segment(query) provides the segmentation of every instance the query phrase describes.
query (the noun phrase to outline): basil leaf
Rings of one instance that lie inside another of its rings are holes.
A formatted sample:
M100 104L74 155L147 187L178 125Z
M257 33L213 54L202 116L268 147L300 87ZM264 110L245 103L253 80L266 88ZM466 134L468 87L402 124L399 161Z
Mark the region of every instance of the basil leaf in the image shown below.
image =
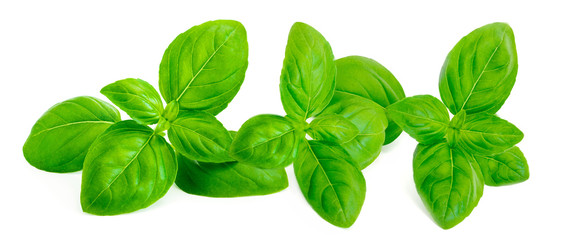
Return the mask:
M500 109L508 97L515 82L518 68L517 54L513 32L509 25L502 23L492 23L475 30L460 40L447 56L440 75L439 87L442 100L453 114L465 109L468 114L483 112L494 114Z
M179 164L179 168L175 183L182 190L188 193L197 195L213 197L234 197L260 195L264 195L278 192L288 187L288 179L284 168L270 169L262 169L241 163L236 162L214 163L209 163L194 161L180 154L176 154Z
M486 185L491 186L501 186L523 182L529 178L529 168L526 159L521 151L518 147L515 146L501 153L489 156L474 155L475 158L481 168Z
M458 143L471 154L475 153L483 155L489 155L502 152L520 142L523 138L523 133L515 126L509 122L492 114L480 113L479 114L467 115L465 122L460 130Z
M117 81L104 87L100 92L116 105L123 110L133 119L143 124L149 125L157 123L164 109L159 93L148 83L140 79L129 78Z
M155 134L151 128L139 124L131 120L116 123L106 130L92 145L85 159L81 190L81 203L83 211L97 215L113 215L131 212L147 207L165 195L173 183L177 172L177 164L173 148L160 136Z
M356 126L347 119L342 116L335 114L330 114L322 116L316 118L310 123L310 127L308 130L308 132L313 139L328 141L338 143L344 143L349 141L356 137L359 132Z
M178 36L169 46L165 52L159 68L159 89L167 103L176 100L180 104L180 109L203 110L215 115L222 111L235 96L243 82L248 63L248 48L246 31L242 24L236 21L228 20L217 20L208 22L195 26Z
M37 121L34 125L23 147L23 153L26 160L33 166L44 171L55 172L72 172L81 170L83 167L83 162L89 147L99 135L114 123L120 121L120 115L117 109L110 104L94 97L82 96L64 101L55 105L45 112Z
M336 83L336 92L340 92L359 96L373 101L384 107L396 102L401 99L405 98L405 94L402 87L398 81L390 71L376 61L372 59L360 56L348 56L335 61L337 70ZM389 120L389 124L386 130L386 136L384 144L388 144L392 142L402 133L402 129L395 123Z
M449 115L444 105L436 98L430 95L418 95L411 97L405 98L391 105L387 108L389 116L393 120L406 132L420 143L425 144L429 144L437 142L441 140L445 137L448 128L449 120Z
M336 92L331 102L320 116L331 114L337 114L344 117L356 126L359 132L355 138L341 145L351 157L363 169L372 163L380 153L385 137L385 132L388 122L384 109L379 105L372 101L361 97L339 92Z
M189 158L204 162L222 162L231 161L227 153L231 142L231 137L227 130L212 114L201 111L181 111L175 120L170 123L170 127L168 131L168 138L176 150Z
M424 204L432 216L439 226L445 229L451 228L459 223L470 214L473 209L478 203L483 193L484 184L481 172L479 167L471 156L464 152L456 148L450 148L445 141L429 145L419 144L416 149L413 162L414 178L415 183L418 193Z
M297 181L304 196L313 209L325 220L334 225L345 228L350 227L356 220L360 212L365 199L366 185L365 180L360 170L343 149L328 142L312 141L307 141L301 149L299 156L293 166Z
M303 23L297 22L292 27L289 34L282 71L280 79L280 90L282 103L285 110L289 117L305 121L311 116L315 116L323 110L330 101L335 91L335 79L336 71L333 54L330 45L320 33L310 26Z
M295 127L292 121L280 116L267 114L255 116L247 120L242 126L234 138L230 148L230 156L243 163L262 168L279 168L287 166L293 162L296 157L299 142L303 140L305 135L304 131Z

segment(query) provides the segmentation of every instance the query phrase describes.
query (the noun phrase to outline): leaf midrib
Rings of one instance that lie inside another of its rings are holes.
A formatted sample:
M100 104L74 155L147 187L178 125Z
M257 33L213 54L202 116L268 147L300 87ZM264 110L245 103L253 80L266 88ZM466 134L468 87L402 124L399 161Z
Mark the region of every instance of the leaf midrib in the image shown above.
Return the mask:
M80 121L78 122L72 122L60 125L59 125L45 129L42 130L37 133L32 135L31 137L34 137L44 133L50 131L60 128L74 125L83 124L101 124L99 123L108 124L113 124L116 122L106 121Z

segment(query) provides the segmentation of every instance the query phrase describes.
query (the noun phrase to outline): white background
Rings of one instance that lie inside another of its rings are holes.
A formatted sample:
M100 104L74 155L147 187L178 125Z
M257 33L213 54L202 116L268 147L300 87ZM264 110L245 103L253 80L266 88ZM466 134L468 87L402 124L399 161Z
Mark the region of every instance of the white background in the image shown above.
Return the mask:
M490 239L564 239L565 207L564 107L565 27L564 7L549 1L392 1L386 2L326 1L198 1L154 3L99 1L89 4L76 1L3 1L0 5L0 86L2 132L0 166L0 239L40 237L50 239L210 239L304 239L308 237L319 239L473 239L479 237ZM89 95L105 99L98 91L107 84L128 77L141 78L158 87L158 66L165 49L176 36L194 25L217 19L236 19L247 28L249 47L249 66L244 84L232 103L217 117L230 129L237 129L247 118L262 113L284 114L279 97L279 76L289 29L295 21L306 22L322 33L331 44L336 58L359 54L375 59L389 69L400 81L407 95L431 94L439 98L438 77L445 56L458 40L474 29L495 21L507 22L514 28L519 58L519 73L514 89L499 115L518 126L526 135L519 145L529 162L531 177L524 183L503 187L486 187L481 201L469 217L452 229L444 231L433 222L417 195L412 178L412 155L416 142L404 133L396 142L386 147L376 161L364 171L367 184L366 200L359 218L350 229L342 229L325 222L310 207L301 194L291 169L287 169L290 185L286 190L269 196L222 199L189 195L173 186L166 196L150 207L130 214L110 217L100 217L81 212L79 197L81 173L62 174L48 173L35 169L25 161L21 149L35 121L53 104L76 96Z

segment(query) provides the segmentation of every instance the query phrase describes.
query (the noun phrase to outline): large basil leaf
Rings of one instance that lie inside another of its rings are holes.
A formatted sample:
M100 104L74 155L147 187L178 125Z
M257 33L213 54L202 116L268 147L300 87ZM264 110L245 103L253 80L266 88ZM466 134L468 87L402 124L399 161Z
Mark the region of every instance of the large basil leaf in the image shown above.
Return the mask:
M177 164L174 151L164 138L155 134L151 128L141 125L131 120L117 123L108 128L92 145L85 159L81 190L81 203L83 211L98 215L113 215L131 212L147 207L165 195L173 183L177 172Z
M313 209L324 219L334 225L346 228L351 226L357 218L364 202L366 189L365 180L361 172L345 151L338 146L328 142L312 141L307 141L301 149L299 156L293 166L297 181L304 196Z
M311 122L307 131L313 139L333 142L338 143L344 143L349 141L356 137L360 133L356 126L343 116L335 114L328 114L316 118Z
M310 26L303 23L297 22L292 27L289 34L282 71L280 79L280 90L282 103L285 110L288 115L293 118L304 121L310 117L315 116L323 110L330 101L335 91L335 82L336 70L333 54L330 45L320 33Z
M337 70L336 83L336 92L341 92L358 96L369 99L384 107L396 102L401 99L405 98L405 94L401 85L390 71L376 61L372 59L360 56L348 56L335 61ZM395 140L401 134L402 130L394 121L390 121L386 131L386 136L384 144L388 144Z
M23 147L23 153L26 160L33 166L44 171L55 172L72 172L81 170L83 167L83 162L89 148L93 141L104 131L114 123L120 121L120 116L119 111L110 104L93 97L82 96L70 99L57 104L52 107L41 116L34 125Z
M208 22L195 26L178 36L169 46L165 52L159 69L159 88L167 103L177 100L181 109L203 110L215 115L222 111L237 93L243 81L248 64L248 46L245 28L240 22L229 20L219 20Z
M469 215L480 199L483 193L484 184L480 168L471 156L464 152L456 148L450 148L445 141L429 145L419 144L414 154L413 168L415 184L419 195L426 207L440 227L448 229L456 225Z
M191 159L203 162L222 162L231 161L227 153L231 143L231 137L227 130L212 114L201 111L181 111L175 120L170 123L170 127L168 131L168 137L171 143L175 148L179 152Z
M140 79L129 78L117 81L104 87L100 92L116 105L126 112L131 118L138 121L143 124L150 125L158 122L164 109L159 93L148 83Z
M197 195L213 197L234 197L258 195L264 195L278 192L288 187L288 179L284 168L272 169L264 169L258 168L245 164L236 162L214 163L208 163L195 161L177 153L178 164L179 168L175 182L180 189L188 193Z
M356 126L359 132L356 137L346 143L340 144L347 152L356 163L363 169L372 163L380 153L385 137L385 131L388 123L386 114L384 110L381 106L370 100L360 97L340 92L336 92L331 102L325 110L319 115L322 116L329 114L337 114L343 116Z
M234 138L230 148L230 155L240 162L262 168L279 168L287 166L293 162L296 157L298 149L298 145L304 138L305 134L304 130L296 128L292 121L280 116L274 115L264 114L255 116L247 120L242 126Z
M509 122L492 114L480 113L479 114L467 115L465 122L460 130L458 143L471 154L477 153L483 155L489 155L499 153L519 143L523 138L523 133L515 126Z
M446 135L449 123L449 114L447 110L440 100L430 95L418 95L411 97L405 98L391 105L387 108L390 118L394 121L406 132L420 143L425 144L430 144L442 140Z
M481 112L496 113L502 106L508 97L515 82L518 68L517 54L513 32L509 25L502 23L493 23L477 29L461 39L448 55L444 63L440 76L439 87L442 100L453 114L465 109L468 114Z
M515 146L501 153L489 156L485 156L475 155L475 158L481 168L486 185L493 186L500 186L518 183L527 180L529 177L529 168L526 159L520 149Z

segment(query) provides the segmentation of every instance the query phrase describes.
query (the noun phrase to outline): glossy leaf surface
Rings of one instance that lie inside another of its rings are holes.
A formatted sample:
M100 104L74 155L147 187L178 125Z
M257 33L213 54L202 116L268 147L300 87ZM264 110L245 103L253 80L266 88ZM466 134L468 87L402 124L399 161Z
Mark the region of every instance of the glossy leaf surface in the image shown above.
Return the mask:
M181 109L202 110L215 115L222 111L237 93L243 81L248 64L248 48L246 31L242 24L236 21L228 20L217 20L208 22L195 26L178 36L169 46L165 52L160 65L159 76L159 89L167 103L177 100Z
M450 148L445 141L429 145L419 144L414 154L413 168L415 185L422 201L438 225L445 229L451 228L459 223L468 216L477 204L483 193L484 184L480 168L471 156L456 148Z
M454 115L461 110L466 110L468 114L483 112L490 113L496 113L502 106L508 97L515 82L518 68L517 54L513 31L507 23L491 23L475 30L460 40L447 56L440 75L439 87L442 100Z
M247 120L242 126L235 136L230 149L230 155L235 159L243 163L262 168L279 168L287 166L293 162L296 157L299 142L303 140L305 135L305 130L297 129L291 121L283 117L275 115L264 114L255 116Z
M366 189L365 180L360 170L343 149L328 142L308 141L302 148L298 158L294 165L294 170L298 183L303 194L308 202L317 213L324 219L334 225L346 228L351 226L357 218L364 202Z
M523 134L517 127L505 120L491 114L481 113L479 114L467 115L465 122L460 130L459 136L459 142L462 147L466 149L469 153L474 154L489 155L502 152L520 142L523 138Z
M298 120L306 121L310 116L315 116L323 110L330 101L335 91L335 80L336 70L333 54L330 45L320 33L310 26L303 23L297 22L292 27L290 31L286 48L284 61L280 79L280 88L281 98L285 111L289 116Z
M203 162L221 162L232 161L227 154L231 141L231 137L227 130L212 114L201 111L181 111L175 121L171 122L168 132L168 138L177 151L181 153L190 159L192 159Z
M164 109L159 93L148 83L140 79L129 78L117 81L104 87L100 92L121 109L127 113L131 118L138 121L143 124L149 125L157 123Z
M375 60L360 56L349 56L335 60L337 70L336 83L336 92L340 92L355 95L372 100L385 108L391 104L396 102L401 99L405 98L405 94L401 85L391 72ZM390 121L386 131L385 145L392 142L401 134L402 130L396 123Z
M310 127L308 132L313 139L327 141L337 143L342 143L349 142L359 134L359 131L355 125L343 116L335 114L328 114L316 118L310 123Z
M419 95L403 99L391 105L387 108L390 118L395 122L406 132L420 143L425 144L429 144L437 142L443 139L446 135L449 123L449 114L446 108L441 102L440 100L430 95Z
M526 159L520 149L515 146L501 153L488 156L482 156L476 155L475 158L481 168L486 185L493 186L501 186L523 182L529 178L529 168Z
M264 195L278 192L288 187L288 179L284 168L270 169L263 169L237 162L214 163L198 162L190 159L180 154L176 154L179 164L179 168L175 183L182 190L188 193L197 195L213 197L234 197L258 195Z
M44 171L55 172L72 172L82 170L84 159L90 146L98 136L114 123L120 121L120 115L117 109L110 104L94 97L81 96L64 101L55 105L45 112L37 121L34 125L23 147L23 153L26 160L33 166Z
M177 164L173 148L161 136L154 134L152 129L130 120L117 123L106 130L92 145L85 159L81 191L81 203L83 211L97 215L113 215L132 212L147 207L165 195L173 183L177 172Z
M345 143L340 144L347 152L351 157L353 161L357 162L362 170L372 163L380 153L385 137L385 130L388 125L387 117L385 111L381 106L370 100L357 96L336 92L331 102L320 116L328 114L337 114L344 117L356 126L359 131L356 137Z

